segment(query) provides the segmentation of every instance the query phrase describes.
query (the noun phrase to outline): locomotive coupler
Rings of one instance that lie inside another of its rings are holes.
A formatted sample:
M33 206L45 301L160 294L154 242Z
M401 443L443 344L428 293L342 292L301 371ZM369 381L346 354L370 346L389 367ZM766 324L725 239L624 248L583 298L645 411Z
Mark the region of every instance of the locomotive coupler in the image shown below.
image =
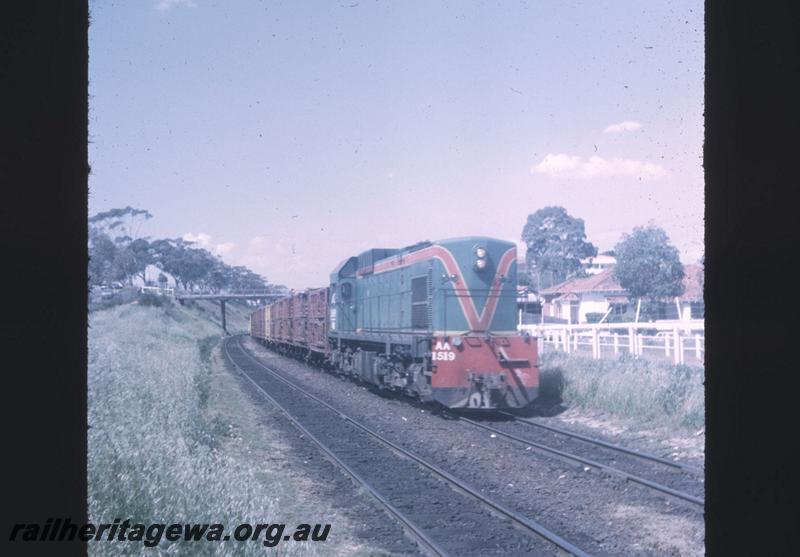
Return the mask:
M472 372L467 375L471 386L471 392L468 401L468 408L492 408L492 393L496 391L501 391L505 386L505 376L492 373L476 373Z

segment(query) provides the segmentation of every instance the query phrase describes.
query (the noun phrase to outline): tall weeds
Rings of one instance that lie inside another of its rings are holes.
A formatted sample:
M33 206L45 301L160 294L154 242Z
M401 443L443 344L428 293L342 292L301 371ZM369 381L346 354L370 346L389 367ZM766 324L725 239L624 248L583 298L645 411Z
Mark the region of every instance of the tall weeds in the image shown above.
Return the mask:
M178 308L150 308L138 306L121 306L92 314L90 320L88 385L89 405L88 466L88 499L90 520L100 523L127 518L145 523L216 522L232 527L240 522L266 522L277 515L274 502L256 478L254 464L232 458L219 448L222 427L204 418L203 409L207 400L210 368L208 359L220 329L207 321L189 318L186 312ZM168 542L164 539L158 547L147 550L148 554L218 555L223 554L262 555L265 549L260 543L222 542ZM141 554L145 549L140 542L92 542L88 547L93 555ZM299 548L289 544L275 548L281 553L296 553Z
M560 396L572 405L591 410L599 410L616 416L664 426L697 429L703 426L705 417L704 394L704 368L682 365L674 365L623 355L614 360L608 359L593 360L586 357L556 352L543 354L541 362L542 383L552 386L550 396Z

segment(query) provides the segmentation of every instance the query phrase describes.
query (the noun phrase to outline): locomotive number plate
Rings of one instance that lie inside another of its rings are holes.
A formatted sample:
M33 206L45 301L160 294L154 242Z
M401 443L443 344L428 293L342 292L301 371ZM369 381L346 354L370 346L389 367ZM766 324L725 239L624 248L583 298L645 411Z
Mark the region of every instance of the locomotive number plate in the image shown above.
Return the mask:
M455 360L456 356L454 352L450 350L450 345L448 342L444 342L438 341L435 346L432 352L432 361L451 361Z

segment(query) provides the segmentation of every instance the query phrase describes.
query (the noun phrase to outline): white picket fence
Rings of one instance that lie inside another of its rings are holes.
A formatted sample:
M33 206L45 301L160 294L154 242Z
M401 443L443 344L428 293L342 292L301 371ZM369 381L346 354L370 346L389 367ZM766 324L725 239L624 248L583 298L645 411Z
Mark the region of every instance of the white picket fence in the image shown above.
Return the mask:
M559 350L569 353L591 354L592 359L617 356L621 353L628 353L636 356L654 359L670 360L676 364L686 364L703 365L705 352L704 320L693 320L689 321L663 321L643 323L625 323L568 325L564 324L520 325L519 330L538 337L540 353L551 350Z

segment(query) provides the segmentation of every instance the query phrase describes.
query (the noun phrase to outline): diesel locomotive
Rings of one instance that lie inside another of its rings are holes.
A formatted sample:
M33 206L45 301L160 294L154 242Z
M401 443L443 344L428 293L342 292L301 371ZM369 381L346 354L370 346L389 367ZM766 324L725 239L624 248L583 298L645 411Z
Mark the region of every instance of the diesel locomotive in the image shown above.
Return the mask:
M331 274L329 286L297 293L254 311L250 319L250 335L274 350L307 359L322 366L383 389L397 390L425 401L433 401L452 409L503 409L527 407L538 395L539 380L536 339L517 333L516 287L517 283L516 244L486 237L468 237L421 243L401 249L371 249L342 261Z

